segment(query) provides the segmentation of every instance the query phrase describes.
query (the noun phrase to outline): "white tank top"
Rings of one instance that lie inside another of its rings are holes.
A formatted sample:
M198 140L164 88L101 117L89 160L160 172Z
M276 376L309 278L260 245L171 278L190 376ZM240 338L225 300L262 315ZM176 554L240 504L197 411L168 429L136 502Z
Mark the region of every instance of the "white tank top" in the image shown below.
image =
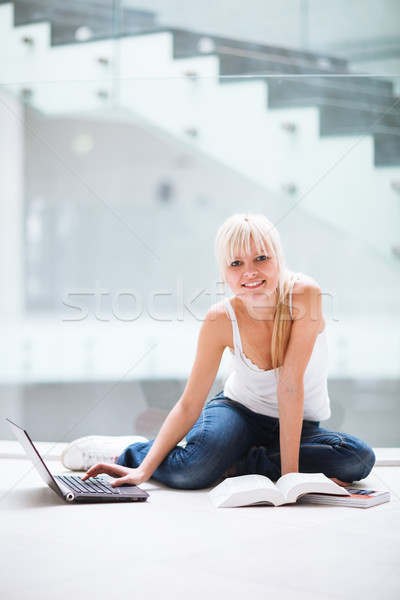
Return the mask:
M277 395L277 387L279 379L279 371L275 374L274 370L263 370L256 365L244 354L239 330L235 312L228 297L224 302L232 323L234 352L231 351L233 358L233 370L225 382L224 393L226 397L236 401L257 413L272 417L279 418L279 413ZM328 362L328 346L325 326L323 332L319 333L315 342L310 359L304 374L304 406L303 419L314 421L326 420L331 415L327 384ZM293 279L289 294L289 311L292 319L292 296L294 284L300 275Z

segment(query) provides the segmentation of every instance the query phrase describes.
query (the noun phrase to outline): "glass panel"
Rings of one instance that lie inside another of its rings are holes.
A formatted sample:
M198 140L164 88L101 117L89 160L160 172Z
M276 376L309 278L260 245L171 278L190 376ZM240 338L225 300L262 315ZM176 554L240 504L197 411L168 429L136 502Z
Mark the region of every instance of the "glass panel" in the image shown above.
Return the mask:
M204 0L200 3L195 0L186 0L183 5L179 0L147 0L143 5L153 14L155 26L179 29L182 35L187 31L200 33L202 37L206 36L218 46L220 52L228 53L240 47L255 51L262 45L268 45L271 53L275 55L293 50L318 56L321 64L329 65L341 72L346 71L393 75L400 74L400 47L399 42L400 6L397 0L331 0L323 2L319 0L249 0L245 3L240 0ZM126 10L139 6L137 0L122 0L121 6ZM203 50L207 51L207 44L203 43Z
M155 13L145 8L136 8L128 4L124 5L118 0L70 0L66 2L62 0L15 0L13 4L14 8L14 24L18 26L36 23L47 22L51 23L51 44L55 45L77 43L135 34L144 30L153 29L155 25ZM7 4L7 1L2 0L0 4Z
M0 64L1 194L1 289L8 291L1 300L0 380L4 411L33 423L33 436L45 439L72 438L88 433L124 433L133 429L151 436L180 394L194 358L197 336L206 308L223 297L213 253L215 232L224 218L237 211L263 212L280 230L289 268L313 276L323 289L331 357L330 380L333 416L326 425L362 436L374 445L388 446L400 443L398 435L400 362L399 344L400 238L399 77L331 73L337 59L302 49L294 51L277 47L266 58L264 45L232 43L228 53L216 37L176 29L166 30L167 12L160 11L159 30L139 36L124 35L118 41L107 32L86 43L49 43L50 30L46 22L13 27L10 5L0 4L0 33L12 61ZM227 356L213 391L217 391L230 363ZM125 16L120 21L120 32L125 26Z

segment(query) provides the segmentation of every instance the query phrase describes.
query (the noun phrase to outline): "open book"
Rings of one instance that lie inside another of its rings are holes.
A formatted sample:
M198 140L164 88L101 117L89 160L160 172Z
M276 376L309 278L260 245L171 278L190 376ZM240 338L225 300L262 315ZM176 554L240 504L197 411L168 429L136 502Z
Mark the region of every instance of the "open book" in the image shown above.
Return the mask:
M349 492L344 488L338 485L321 473L290 473L281 477L275 484L267 477L255 474L228 478L209 492L210 497L216 507L232 507L262 504L268 504L277 506L296 502L299 497L309 493L325 494L343 496L350 496Z

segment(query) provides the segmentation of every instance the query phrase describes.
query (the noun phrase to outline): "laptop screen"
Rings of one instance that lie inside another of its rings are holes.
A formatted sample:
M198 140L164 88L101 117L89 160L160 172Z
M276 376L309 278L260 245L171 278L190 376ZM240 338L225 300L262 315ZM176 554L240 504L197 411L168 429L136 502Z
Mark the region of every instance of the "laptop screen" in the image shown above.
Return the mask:
M63 496L53 477L33 444L27 432L8 419L7 420L16 437L21 444L30 459L40 475L47 485L60 496Z

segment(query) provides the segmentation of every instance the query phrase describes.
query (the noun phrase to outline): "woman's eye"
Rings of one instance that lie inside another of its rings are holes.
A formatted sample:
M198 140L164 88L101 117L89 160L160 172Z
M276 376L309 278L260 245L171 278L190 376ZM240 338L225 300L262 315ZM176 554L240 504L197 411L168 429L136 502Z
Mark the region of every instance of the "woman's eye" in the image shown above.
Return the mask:
M232 267L239 266L241 264L240 261L236 260L238 261L233 261L230 266Z
M262 255L258 256L256 260L258 261L262 261L267 260L268 257L265 255Z

